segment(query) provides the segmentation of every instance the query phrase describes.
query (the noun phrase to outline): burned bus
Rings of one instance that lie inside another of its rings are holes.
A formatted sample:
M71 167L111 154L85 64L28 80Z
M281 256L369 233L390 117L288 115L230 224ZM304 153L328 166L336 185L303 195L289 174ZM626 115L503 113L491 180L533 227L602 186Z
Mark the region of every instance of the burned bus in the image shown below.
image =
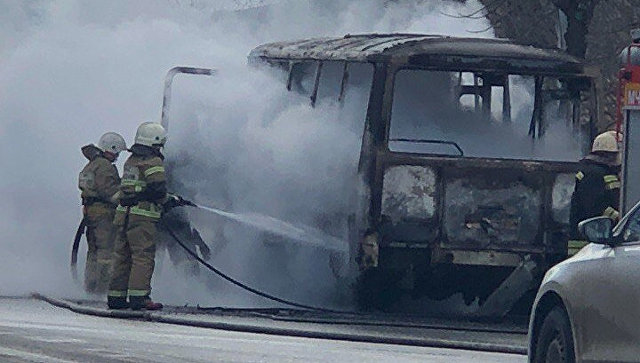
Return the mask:
M502 315L533 292L543 274L550 266L567 257L570 203L578 161L589 149L597 110L593 72L575 58L556 50L541 49L502 39L480 39L414 34L366 34L263 44L249 54L249 64L272 66L283 71L287 89L307 95L312 106L325 98L359 110L362 139L357 172L362 182L357 212L349 218L352 258L359 264L358 297L361 307L387 308L403 294L442 300L460 292L467 303L477 302L480 315Z

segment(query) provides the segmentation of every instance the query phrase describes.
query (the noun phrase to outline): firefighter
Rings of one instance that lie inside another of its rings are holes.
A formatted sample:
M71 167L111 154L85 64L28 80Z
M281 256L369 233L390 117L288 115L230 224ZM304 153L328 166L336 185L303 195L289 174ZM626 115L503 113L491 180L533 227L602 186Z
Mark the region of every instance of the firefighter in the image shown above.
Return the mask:
M129 307L134 310L162 310L162 304L154 302L150 296L151 288L150 283L154 268L157 230L156 225L164 211L174 207L189 204L184 199L167 193L166 188L165 170L163 164L164 157L161 152L166 140L166 131L159 123L145 122L138 127L135 138L135 143L130 149L131 155L125 163L120 190L121 195L114 220L117 230L117 234L114 252L113 271L108 296L108 308L113 309L121 309Z
M571 202L571 222L572 234L574 238L578 236L577 224L585 219L597 216L607 216L616 221L620 218L619 207L620 180L618 176L621 163L619 142L615 131L607 131L597 136L593 142L591 153L580 161L581 169L577 172L575 187Z
M120 134L109 132L101 136L97 145L91 144L82 147L81 150L83 154L89 161L80 173L78 185L81 192L84 219L88 248L86 261L84 287L88 293L103 294L107 292L110 277L111 257L115 236L115 229L112 223L114 217L120 180L116 166L113 164L121 151L126 150L126 143Z

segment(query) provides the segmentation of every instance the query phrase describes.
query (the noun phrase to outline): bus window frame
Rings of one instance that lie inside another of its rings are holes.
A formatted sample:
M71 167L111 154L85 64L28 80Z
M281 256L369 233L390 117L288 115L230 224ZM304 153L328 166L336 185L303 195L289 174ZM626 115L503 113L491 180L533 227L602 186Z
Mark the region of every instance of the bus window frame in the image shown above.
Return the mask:
M288 72L286 86L287 91L293 91L292 87L294 75L294 70L297 65L307 63L315 65L314 85L311 94L309 95L311 106L315 108L324 63L342 63L343 65L342 75L340 83L340 91L338 94L337 100L341 107L344 106L350 75L349 69L350 65L359 64L369 66L371 67L371 83L373 83L375 68L375 64L371 62L351 61L327 61L308 59L310 60L303 60L289 61ZM371 94L371 88L368 93Z
M382 150L386 153L392 155L410 155L414 157L449 157L471 159L502 160L525 161L540 161L531 159L519 159L488 157L461 155L463 156L448 155L444 155L432 153L422 153L394 151L389 148L390 136L391 125L393 109L393 103L395 98L396 78L398 73L403 70L458 73L467 72L475 74L478 73L500 73L495 70L489 69L485 70L471 69L463 69L450 67L428 66L420 66L404 64L399 64L387 63L387 71L385 92L385 96L383 100L383 111L382 120L384 123L384 134L382 140ZM591 93L595 95L597 91L594 77L582 76L569 77L565 75L551 72L547 73L505 72L506 77L513 76L533 77L534 79L540 79L541 84L545 77L566 78L577 80L585 78L589 80L590 86L583 90ZM594 116L597 117L598 110L595 96L591 95L589 104L591 117L587 125L587 132L591 133L594 125ZM534 93L534 102L542 102L542 94L538 95L537 89ZM543 160L546 162L557 162L553 160ZM535 109L532 113L532 118L535 117ZM586 135L592 140L592 135ZM539 97L541 101L536 101ZM575 121L579 122L579 120L570 120Z

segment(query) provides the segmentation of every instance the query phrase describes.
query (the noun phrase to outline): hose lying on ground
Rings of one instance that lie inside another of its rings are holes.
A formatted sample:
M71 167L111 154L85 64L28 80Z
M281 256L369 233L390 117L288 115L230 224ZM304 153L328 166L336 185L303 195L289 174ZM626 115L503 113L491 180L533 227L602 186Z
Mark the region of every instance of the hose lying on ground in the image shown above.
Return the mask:
M352 314L355 312L337 310L318 307L297 303L273 296L246 285L234 279L217 269L206 261L199 257L197 253L186 246L177 236L167 223L162 222L167 231L174 240L191 256L208 269L219 276L233 284L252 293L267 299L287 305L305 309L317 311L321 312L338 313Z

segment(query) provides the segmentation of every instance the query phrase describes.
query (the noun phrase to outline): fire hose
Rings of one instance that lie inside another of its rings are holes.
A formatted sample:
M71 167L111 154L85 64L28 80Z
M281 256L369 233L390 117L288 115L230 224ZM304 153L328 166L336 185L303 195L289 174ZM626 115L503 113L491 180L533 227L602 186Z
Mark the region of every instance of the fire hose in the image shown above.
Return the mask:
M197 261L209 270L227 281L243 289L261 297L290 306L311 310L322 312L335 313L354 313L350 311L345 311L323 308L294 302L274 296L251 287L229 276L213 266L199 256L196 252L192 250L183 242L180 239L167 223L161 220L161 222L171 237L177 242L180 247L184 249L186 253L193 257ZM207 209L195 204L189 205L206 211Z
M77 229L74 239L72 247L71 262L71 271L74 281L78 282L77 265L77 259L80 241L82 236L85 232L87 223L86 217L81 220L81 222Z

